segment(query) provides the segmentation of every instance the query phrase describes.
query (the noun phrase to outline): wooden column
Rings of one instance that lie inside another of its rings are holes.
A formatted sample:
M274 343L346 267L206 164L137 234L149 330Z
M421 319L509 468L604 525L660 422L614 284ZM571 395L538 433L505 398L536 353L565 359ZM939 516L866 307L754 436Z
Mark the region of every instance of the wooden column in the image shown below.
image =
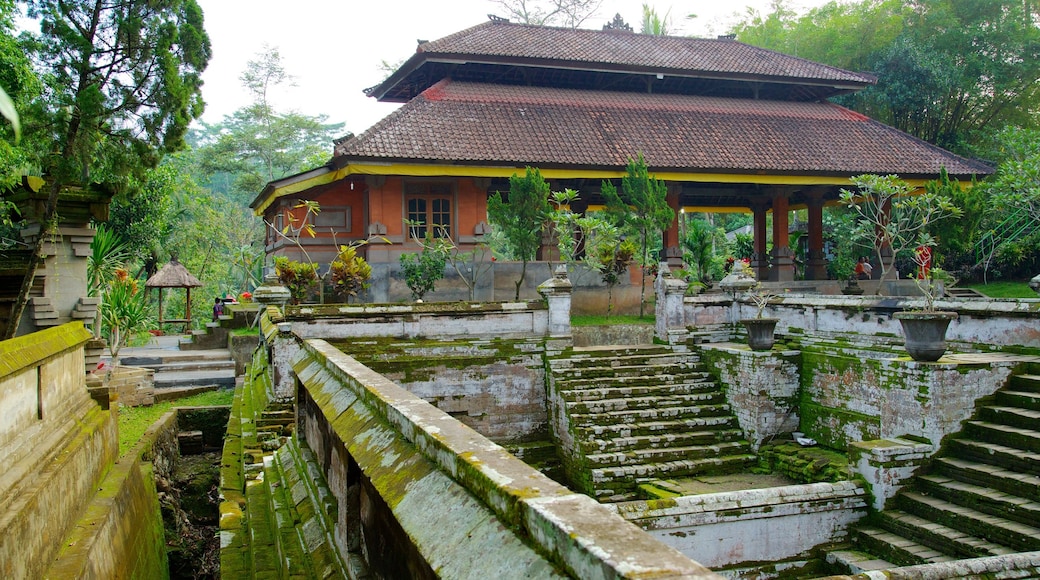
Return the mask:
M680 213L681 205L681 193L682 185L678 183L667 183L666 203L673 210L674 214L672 221L663 234L662 261L667 261L669 267L673 269L684 267L682 244L680 238L679 218L683 218Z
M824 195L823 190L817 189L808 192L808 261L806 267L806 280L824 280L828 278L827 269L827 261L824 255L823 224L822 226Z
M767 250L767 216L768 206L766 202L762 201L752 206L753 216L753 254L751 264L752 268L755 272L758 280L767 280L769 276L769 269L770 265Z
M770 272L769 281L793 281L795 276L794 254L789 245L789 192L778 190L772 196L773 226L773 232L772 268Z

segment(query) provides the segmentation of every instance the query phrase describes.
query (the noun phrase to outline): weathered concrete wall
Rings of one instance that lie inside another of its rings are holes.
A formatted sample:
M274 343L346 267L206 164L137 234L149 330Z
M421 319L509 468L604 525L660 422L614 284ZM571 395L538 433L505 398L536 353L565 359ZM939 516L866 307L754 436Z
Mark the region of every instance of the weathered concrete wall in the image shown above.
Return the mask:
M634 325L613 324L609 325L581 326L572 328L574 346L579 347L609 345L635 345L652 344L654 340L654 327L647 325Z
M828 296L790 295L778 298L766 309L765 316L780 318L776 331L781 334L808 334L856 339L850 333L865 335L874 343L902 345L901 325L891 315L904 310L923 307L923 300L913 298L881 296ZM960 317L950 325L947 336L954 350L977 347L987 349L1006 347L1040 349L1040 299L993 299L981 300L963 299L940 301L935 304L939 309L957 312ZM754 306L745 301L733 302L726 293L687 297L684 302L687 326L698 328L737 323L741 319L755 316Z
M821 483L681 497L665 500L627 502L615 505L619 513L665 543L707 566L714 568L736 565L745 562L772 562L807 556L815 546L843 539L850 525L867 514L867 492L852 481L834 483Z
M103 410L89 397L85 384L82 346L91 335L77 321L0 343L0 427L0 461L4 466L0 479L0 576L7 578L41 578L103 476L116 457L118 446L114 413Z
M320 340L308 340L294 369L301 383L299 431L314 451L336 500L339 517L334 535L343 552L352 551L354 546L405 542L381 554L394 556L369 563L378 575L383 564L419 571L431 568L441 577L572 577L586 579L652 577L713 577L708 570L648 536L587 496L570 492L462 424ZM395 522L399 530L366 524L366 509L369 521ZM393 558L414 562L413 569Z
M545 397L544 339L490 339L424 340L369 339L334 342L334 346L487 437L501 444L548 438L548 432Z
M546 305L540 301L525 302L483 303L443 303L396 305L305 305L286 307L284 319L275 319L274 323L289 322L292 332L304 338L342 339L368 337L449 337L458 336L515 337L545 336L548 328L548 313Z
M921 363L903 359L878 358L879 354L866 351L858 353L819 352L806 348L802 353L801 430L825 446L843 450L851 442L894 438L907 435L925 439L937 447L945 436L960 430L961 423L972 415L977 399L991 394L1002 387L1023 358L1015 355L990 355L984 362L969 355L947 356L939 363Z
M175 414L171 412L163 416L143 437L141 442L110 470L66 541L58 558L48 570L46 577L57 579L77 578L90 579L129 578L150 578L161 579L169 577L163 521L154 478L155 471L171 471L177 454Z
M797 431L799 426L799 375L800 355L799 351L774 350L761 352L751 351L747 346L731 343L703 344L698 350L709 371L720 383L746 437L757 451L762 444L779 434Z

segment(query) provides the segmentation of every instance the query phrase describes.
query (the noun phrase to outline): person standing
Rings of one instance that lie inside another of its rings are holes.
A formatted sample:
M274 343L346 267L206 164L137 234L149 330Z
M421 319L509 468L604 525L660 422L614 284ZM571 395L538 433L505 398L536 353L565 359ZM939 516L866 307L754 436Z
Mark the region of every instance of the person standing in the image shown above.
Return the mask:
M217 323L224 312L224 307L222 299L218 295L215 299L213 307L213 321Z
M863 257L862 260L863 267L862 267L864 275L864 279L872 279L872 265L867 257Z

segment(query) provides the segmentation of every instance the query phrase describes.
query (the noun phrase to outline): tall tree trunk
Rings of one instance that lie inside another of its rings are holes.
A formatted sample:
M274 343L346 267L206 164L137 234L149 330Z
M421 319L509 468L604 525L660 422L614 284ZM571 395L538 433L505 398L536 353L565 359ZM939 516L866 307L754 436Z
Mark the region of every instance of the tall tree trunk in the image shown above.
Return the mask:
M515 285L516 288L514 300L519 300L519 296L521 287L524 281L526 274L527 260L522 260L522 269L521 274Z

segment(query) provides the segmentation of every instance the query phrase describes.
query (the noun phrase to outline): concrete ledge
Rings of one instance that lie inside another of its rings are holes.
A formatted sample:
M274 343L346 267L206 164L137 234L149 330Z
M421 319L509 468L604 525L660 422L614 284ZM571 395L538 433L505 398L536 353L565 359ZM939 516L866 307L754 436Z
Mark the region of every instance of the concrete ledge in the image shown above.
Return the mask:
M483 511L493 519L482 525L505 526L498 540L515 536L512 528L534 540L536 550L550 562L563 565L571 576L590 579L715 577L710 571L647 535L590 498L567 490L466 426L321 340L308 340L294 367L299 379L339 436L374 484L383 476L384 485L396 482L385 499L406 531L421 534L422 528L444 530L444 525L430 523L430 517L437 521L438 502L427 499L412 505L420 496L411 492L419 486L430 492L444 486L453 502L457 499L474 515ZM494 566L487 547L473 565ZM424 555L433 566L447 565L432 551ZM436 507L434 515L416 518L411 508L426 510ZM480 504L461 500L472 494Z
M79 321L65 324L0 342L0 379L26 368L37 365L47 359L63 352L80 346L93 337Z
M950 562L903 567L867 572L853 576L831 576L828 580L934 580L960 578L1010 579L1017 578L1034 578L1040 575L1040 552L1025 552L1016 554L961 560Z
M867 514L868 498L863 488L854 481L820 483L678 497L673 499L629 502L615 505L620 514L649 532L663 542L714 568L749 562L783 561L802 556L818 545L839 540L846 534L849 526Z

